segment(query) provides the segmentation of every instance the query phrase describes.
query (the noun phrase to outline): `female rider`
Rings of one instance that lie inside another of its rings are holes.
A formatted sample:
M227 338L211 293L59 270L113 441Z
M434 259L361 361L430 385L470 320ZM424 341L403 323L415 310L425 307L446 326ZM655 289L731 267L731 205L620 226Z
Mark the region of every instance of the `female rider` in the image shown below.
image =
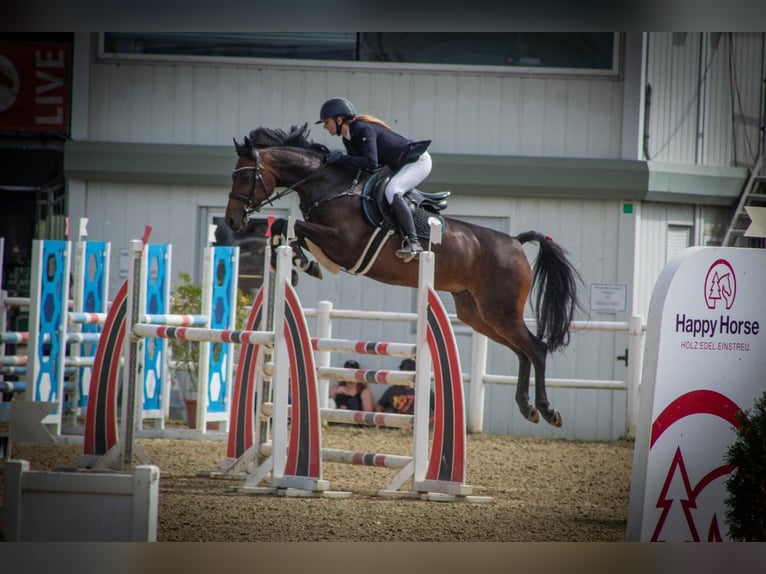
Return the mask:
M423 250L417 236L411 210L403 197L403 193L419 185L430 173L432 166L431 158L427 150L431 140L415 142L395 132L381 120L369 115L358 115L352 103L343 97L329 98L321 107L319 123L332 135L341 136L347 155L339 151L327 153L326 160L328 164L348 165L370 171L386 164L391 170L392 175L385 190L385 195L404 234L404 246L397 251L397 256L409 262Z

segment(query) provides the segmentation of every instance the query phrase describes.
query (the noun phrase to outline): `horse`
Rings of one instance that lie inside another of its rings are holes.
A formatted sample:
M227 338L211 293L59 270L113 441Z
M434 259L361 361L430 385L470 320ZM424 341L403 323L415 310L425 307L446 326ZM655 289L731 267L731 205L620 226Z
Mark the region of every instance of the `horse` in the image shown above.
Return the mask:
M435 272L435 289L448 292L453 296L458 318L473 329L514 352L518 358L518 378L515 400L523 417L536 424L541 416L552 426L562 427L562 415L549 404L545 384L546 355L564 348L569 342L569 332L575 309L582 308L577 293L582 280L562 247L539 231L527 231L514 236L457 219L444 217L442 243L432 247L439 257ZM355 270L376 231L364 215L361 188L375 173L361 173L356 168L327 164L324 158L329 149L308 139L308 127L293 125L288 133L280 129L260 127L251 131L241 143L234 139L237 157L225 214L226 224L234 233L244 229L251 213L289 193L297 193L303 220L294 222L294 234L299 247L306 247L327 268ZM377 258L364 271L367 277L386 284L413 287L418 285L418 265L396 257L398 243L389 240L380 246ZM524 322L524 308L533 288L537 293L531 304L536 314L537 333L533 335ZM521 245L531 241L537 242L539 251L532 267ZM535 406L528 403L531 366L535 376ZM278 219L273 229L284 230L287 222Z

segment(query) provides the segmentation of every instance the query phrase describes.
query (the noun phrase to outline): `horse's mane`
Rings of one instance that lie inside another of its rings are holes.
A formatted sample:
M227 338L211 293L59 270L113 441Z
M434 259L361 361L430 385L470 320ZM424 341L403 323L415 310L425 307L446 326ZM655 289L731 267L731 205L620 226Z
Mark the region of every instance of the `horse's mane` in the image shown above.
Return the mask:
M329 151L327 147L322 144L314 142L308 139L309 132L308 123L304 123L302 126L292 125L289 132L277 128L259 127L250 132L248 138L254 148L283 147L295 147L312 150L323 153L327 153Z

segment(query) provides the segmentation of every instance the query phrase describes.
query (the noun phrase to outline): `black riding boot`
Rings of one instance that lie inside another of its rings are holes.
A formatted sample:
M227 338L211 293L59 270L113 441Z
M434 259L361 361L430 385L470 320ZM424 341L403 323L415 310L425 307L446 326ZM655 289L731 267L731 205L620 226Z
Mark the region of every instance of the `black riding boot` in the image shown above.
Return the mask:
M423 251L418 239L412 214L408 205L401 194L396 194L391 204L393 212L397 219L398 223L404 234L405 245L397 251L396 255L407 262L411 260Z

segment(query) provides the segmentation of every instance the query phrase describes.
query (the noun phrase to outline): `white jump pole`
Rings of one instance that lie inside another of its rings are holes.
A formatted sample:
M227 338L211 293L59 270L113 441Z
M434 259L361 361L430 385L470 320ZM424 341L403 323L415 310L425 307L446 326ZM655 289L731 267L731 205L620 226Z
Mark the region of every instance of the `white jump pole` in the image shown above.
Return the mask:
M285 477L288 437L287 433L288 419L289 388L287 383L289 374L288 352L284 334L284 291L285 285L291 271L291 251L287 246L277 247L277 267L273 298L274 303L273 314L273 328L275 335L272 359L274 364L274 374L272 378L272 387L275 409L272 421L272 441L274 449L272 456L272 485L278 486Z
M141 299L141 284L138 280L142 275L142 261L145 244L142 240L130 240L130 252L131 262L128 278L128 291L125 326L127 335L125 339L124 350L124 363L127 368L122 389L122 416L120 424L120 450L121 454L120 467L123 469L132 467L135 447L134 441L139 421L143 395L143 384L139 385L138 368L140 341L133 333L133 326L138 322L139 306ZM149 460L140 452L139 456L143 464L149 464Z
M419 258L419 277L417 311L417 353L415 381L414 426L413 455L413 490L417 490L417 483L421 483L425 480L428 462L431 367L431 355L427 340L428 287L432 287L434 280L434 265L435 257L432 251L424 251Z

